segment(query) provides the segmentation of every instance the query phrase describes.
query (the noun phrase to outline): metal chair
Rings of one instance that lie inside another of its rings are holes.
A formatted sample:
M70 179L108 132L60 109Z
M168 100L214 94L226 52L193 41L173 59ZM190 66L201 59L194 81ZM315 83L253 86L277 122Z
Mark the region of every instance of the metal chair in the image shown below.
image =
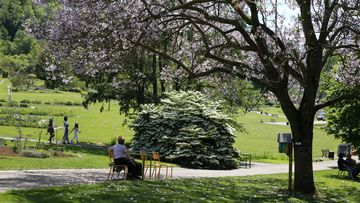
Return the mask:
M167 179L169 175L171 179L172 178L173 172L173 166L168 165L164 164L161 164L159 152L153 152L152 157L153 161L152 168L153 170L151 176L154 176L154 178L158 178L159 180L160 176L161 168L165 168L166 170L166 174L165 176ZM170 170L170 175L169 172L169 168Z
M150 162L147 158L147 156L146 152L140 152L140 156L143 164L143 177L146 177L147 172L149 169L149 178L151 178L151 169L152 167L151 168L152 163L151 165L151 159Z
M111 179L110 178L110 176L112 180L113 178L114 173L117 173L117 178L119 178L120 172L123 171L123 177L126 178L128 172L128 168L127 165L115 165L114 158L114 152L113 150L109 150L108 152L110 161L109 163L110 169L107 180Z
M252 159L251 154L247 153L241 153L239 157L240 163L239 163L241 168L243 165L246 168L251 168L251 166L252 162L251 164Z

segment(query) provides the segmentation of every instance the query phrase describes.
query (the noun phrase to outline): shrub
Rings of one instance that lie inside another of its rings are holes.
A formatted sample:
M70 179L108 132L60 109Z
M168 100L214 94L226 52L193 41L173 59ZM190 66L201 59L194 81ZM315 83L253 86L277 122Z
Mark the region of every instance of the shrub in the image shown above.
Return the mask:
M22 100L19 102L22 104L29 104L30 102L30 100L26 99Z
M0 126L17 126L21 125L23 127L36 128L40 128L39 124L38 123L40 120L41 119L36 117L32 118L29 116L10 115L6 115L5 117L0 117Z
M21 156L32 158L45 158L50 157L50 154L46 152L42 151L26 150L26 151L24 150L22 151L21 152Z
M82 91L82 89L77 87L73 87L75 88L71 88L67 91L72 92L81 93Z
M80 102L75 102L74 100L73 105L76 106L82 106L82 103Z
M132 148L135 151L159 151L163 159L173 162L186 167L194 168L217 169L229 169L238 168L238 163L239 153L233 146L235 140L234 129L232 126L242 128L237 124L228 116L221 112L222 106L220 102L215 102L211 101L202 94L198 92L181 92L171 92L166 94L167 98L162 100L158 106L150 105L145 105L136 117L132 125L131 125L135 132Z
M113 137L108 144L109 146L113 146L113 145L117 144L117 137Z
M22 103L18 106L26 108L28 107L28 104Z
M55 100L54 105L59 105L74 106L79 106L83 105L79 102L65 101L56 101Z
M15 107L19 106L17 101L12 101L9 103L8 101L7 106L11 107Z
M74 104L70 101L68 101L63 104L65 105L72 106Z
M42 101L38 100L35 100L30 102L33 104L42 104Z
M22 104L42 104L42 102L38 100L35 100L31 101L27 99L24 99L19 102Z
M0 114L12 114L29 115L48 116L72 116L75 114L71 111L53 110L43 109L37 108L33 109L25 108L20 109L6 108L1 108L0 110Z

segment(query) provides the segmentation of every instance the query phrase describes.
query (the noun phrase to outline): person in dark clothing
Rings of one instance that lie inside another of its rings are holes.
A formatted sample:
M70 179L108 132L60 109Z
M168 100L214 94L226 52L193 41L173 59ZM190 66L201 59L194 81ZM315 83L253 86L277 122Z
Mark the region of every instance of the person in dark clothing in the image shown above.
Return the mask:
M48 132L50 136L49 139L49 143L52 144L52 140L55 135L54 127L53 124L53 120L51 119L49 119L49 125L48 123L47 134Z
M356 166L356 160L352 159L352 158L351 154L347 154L345 161L347 165L351 167Z
M114 159L115 165L127 165L128 169L128 171L127 178L130 179L134 178L139 180L142 175L142 164L137 162L131 157L128 154L126 146L124 145L125 141L120 135L118 138L118 144L115 145L109 148L109 151L112 150L114 151Z
M63 122L64 126L64 133L63 140L63 144L69 144L69 137L68 139L69 131L69 123L67 121L68 119L65 115L64 120L64 124Z
M353 178L356 179L357 179L357 175L359 174L359 170L357 170L356 165L357 164L353 165L353 162L349 160L348 161L343 159L344 155L340 153L339 156L338 163L337 161L339 169L340 170L348 170L350 171Z

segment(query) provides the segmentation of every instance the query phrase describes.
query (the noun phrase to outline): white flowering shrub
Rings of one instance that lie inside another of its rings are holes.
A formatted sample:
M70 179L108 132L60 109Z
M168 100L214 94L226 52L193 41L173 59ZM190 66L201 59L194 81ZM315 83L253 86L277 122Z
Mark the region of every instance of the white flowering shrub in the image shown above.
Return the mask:
M230 169L237 168L239 154L233 145L235 140L234 127L241 129L241 126L234 121L228 116L221 112L222 107L220 102L214 102L205 97L202 93L190 91L188 92L181 91L177 92L171 92L166 94L167 98L162 100L159 105L144 105L141 112L139 112L132 125L135 132L132 147L133 151L145 151L149 152L156 151L160 152L161 159L173 162L185 167L193 168L212 169Z

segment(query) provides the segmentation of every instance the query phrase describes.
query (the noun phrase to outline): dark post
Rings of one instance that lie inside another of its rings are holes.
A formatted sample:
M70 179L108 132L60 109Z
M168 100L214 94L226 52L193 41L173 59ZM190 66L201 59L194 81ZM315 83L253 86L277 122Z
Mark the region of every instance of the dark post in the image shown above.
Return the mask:
M278 134L279 152L282 153L286 153L286 154L289 158L289 174L288 179L289 177L288 184L288 190L291 191L292 191L292 171L293 153L293 146L294 148L293 142L291 137L292 137L291 133L280 133Z
M293 159L292 161L293 156L292 153L293 155L292 151L293 145L292 143L289 143L289 156L288 154L289 158L289 177L288 190L291 191L292 191L292 163Z

